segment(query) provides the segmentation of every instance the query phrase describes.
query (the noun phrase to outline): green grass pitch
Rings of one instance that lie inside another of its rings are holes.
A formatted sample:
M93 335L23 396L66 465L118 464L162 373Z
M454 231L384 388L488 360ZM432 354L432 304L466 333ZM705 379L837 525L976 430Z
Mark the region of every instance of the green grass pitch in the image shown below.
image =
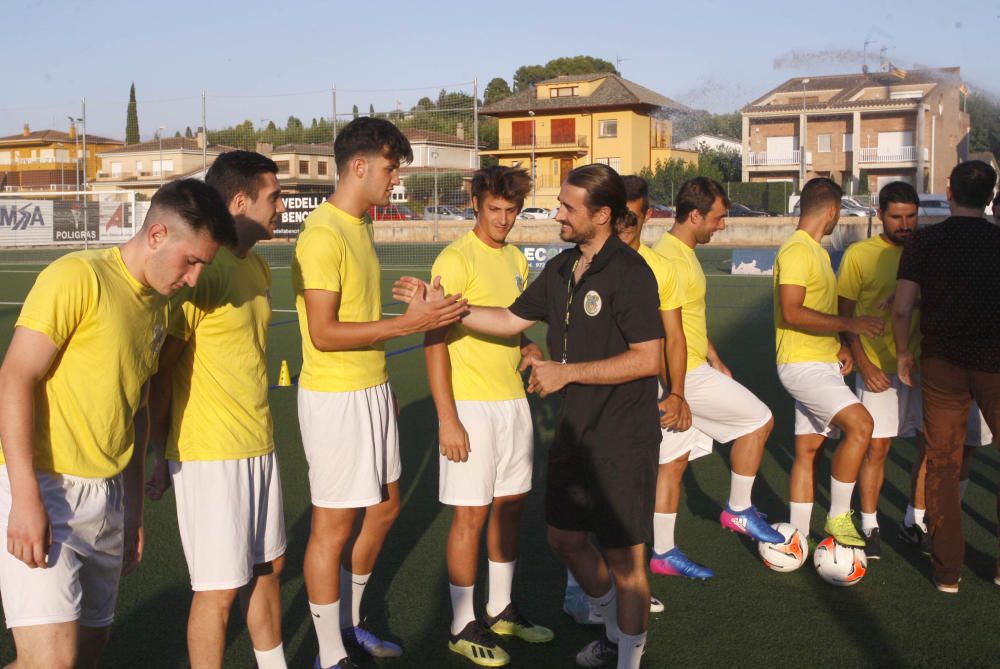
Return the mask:
M996 616L1000 591L993 583L997 547L995 490L1000 464L995 448L981 448L975 456L964 516L968 550L961 593L955 597L937 593L931 584L929 562L894 538L905 508L914 446L909 440L897 440L889 456L880 510L885 554L856 588L841 589L823 583L809 564L793 574L775 574L761 565L751 541L720 529L717 518L728 492L728 445L691 465L686 476L677 529L677 541L692 558L715 569L716 577L705 584L653 576L652 592L666 603L666 612L652 616L644 667L701 667L768 666L780 663L880 667L997 666ZM390 378L401 401L402 466L402 515L391 532L366 592L363 609L373 630L399 641L405 650L401 659L377 661L355 656L362 667L473 667L446 649L450 614L443 546L452 513L437 502L436 417L427 387L419 336L388 343ZM787 520L787 474L792 461L792 401L780 386L774 368L770 278L728 276L728 250L711 248L698 251L709 278L708 311L710 336L734 375L771 406L777 421L755 489L755 503L774 520ZM122 582L115 626L102 665L109 667L186 667L185 628L190 595L188 578L178 535L172 493L161 502L146 502L146 553L140 569ZM535 489L529 498L514 596L529 617L554 629L557 640L544 646L506 640L515 667L572 667L574 654L597 635L596 629L577 626L560 611L565 570L546 545L541 494L556 402L531 397L536 431ZM310 526L309 493L297 422L294 388L273 388L270 395L284 489L288 549L283 581L283 630L289 667L311 667L317 648L309 618L301 562ZM301 365L300 341L290 285L289 248L278 246L265 253L274 268L273 315L269 346L270 377L275 384L281 360L287 360L295 376ZM0 257L0 350L6 350L21 302L42 265L27 264L23 257L6 251ZM437 247L382 250L386 313L399 313L388 294L392 279L405 272L426 276ZM225 661L227 667L254 667L248 638L238 611L232 612ZM821 512L828 500L829 457L823 463L813 522L814 534L822 530ZM13 660L13 639L8 632L0 635L0 663ZM476 610L481 611L485 594L485 557L482 558ZM544 326L535 326L528 335L543 342Z

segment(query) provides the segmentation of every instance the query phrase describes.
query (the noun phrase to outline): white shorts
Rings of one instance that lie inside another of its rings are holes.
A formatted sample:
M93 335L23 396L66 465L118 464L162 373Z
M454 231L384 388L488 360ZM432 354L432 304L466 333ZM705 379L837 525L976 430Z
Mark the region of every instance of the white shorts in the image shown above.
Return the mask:
M919 376L915 376L913 386L908 386L902 383L895 374L888 375L893 387L880 393L871 392L865 389L862 375L856 374L856 390L858 397L874 419L874 427L873 438L906 437L913 437L917 431L923 431L922 394ZM993 435L977 404L973 402L968 416L967 427L966 446L981 446L990 445L993 441Z
M508 401L456 401L458 416L469 437L470 450L467 462L453 462L439 455L439 498L442 503L457 506L482 506L490 504L494 498L525 493L531 490L534 440L530 411L527 400L522 398Z
M874 423L873 439L900 437L911 437L923 429L922 408L922 395L918 381L911 387L901 382L896 374L887 374L892 386L883 392L873 392L866 389L862 375L859 372L856 376L856 393L861 402L872 416Z
M50 474L36 471L42 500L48 514L53 536L47 559L47 569L30 568L8 552L5 544L0 551L0 588L7 628L79 621L83 626L101 628L112 625L122 565L124 531L124 501L121 475L106 480ZM8 518L11 506L10 484L6 466L0 466L0 536L6 537Z
M401 470L397 421L391 392L388 382L370 388L348 392L321 392L298 388L298 416L304 449L309 468L309 481L313 506L331 508L361 508L378 504L388 498L387 485L399 479Z
M713 442L726 443L753 432L765 425L773 417L769 408L744 386L706 363L687 373L685 379L685 397L692 414L692 427L684 432L667 429L662 430L659 460L660 464L673 461L687 453L689 461L705 455L712 451Z
M860 402L857 397L846 384L839 363L804 362L806 363L785 363L777 366L778 377L785 389L795 400L795 420L794 435L817 434L835 438L839 436L839 430L830 424L832 419L846 407Z
M213 461L168 462L175 493L180 536L194 591L236 589L252 580L254 565L268 562L284 554L286 545L281 485L277 459L273 453L250 458Z
M966 445L971 446L987 446L992 444L994 440L994 436L976 402L973 401L967 423L967 428Z

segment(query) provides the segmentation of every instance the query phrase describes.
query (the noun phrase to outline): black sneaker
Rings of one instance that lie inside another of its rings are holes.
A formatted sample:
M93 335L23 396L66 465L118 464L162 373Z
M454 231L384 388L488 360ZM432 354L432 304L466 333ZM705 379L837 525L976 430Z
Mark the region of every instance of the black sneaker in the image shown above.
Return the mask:
M918 524L913 525L901 525L899 531L898 536L907 544L918 548L923 555L931 556L932 545L931 538Z
M865 552L867 560L877 560L881 558L880 529L876 527L863 532L863 536L865 543Z

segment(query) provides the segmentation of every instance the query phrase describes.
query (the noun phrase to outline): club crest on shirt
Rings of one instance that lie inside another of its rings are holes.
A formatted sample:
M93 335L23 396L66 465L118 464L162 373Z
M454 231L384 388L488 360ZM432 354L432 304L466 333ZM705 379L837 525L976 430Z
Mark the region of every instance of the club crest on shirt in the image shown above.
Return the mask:
M589 316L594 317L600 313L602 306L602 301L600 296L596 291L592 290L586 293L583 304L584 312Z
M165 338L165 330L162 324L158 323L153 326L151 346L153 353L159 353Z
M517 289L519 293L524 291L524 278L519 274L515 276L515 282Z

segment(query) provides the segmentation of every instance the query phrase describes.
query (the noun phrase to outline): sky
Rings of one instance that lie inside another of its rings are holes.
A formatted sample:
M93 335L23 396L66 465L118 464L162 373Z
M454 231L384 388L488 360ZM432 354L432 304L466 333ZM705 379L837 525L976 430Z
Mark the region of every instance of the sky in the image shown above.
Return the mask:
M68 129L67 116L81 116L81 99L86 98L88 133L124 139L129 86L136 82L141 138L150 139L162 124L166 135L200 125L202 91L206 91L208 128L216 129L250 119L255 126L284 125L290 114L305 120L332 114L331 87L336 87L337 114L349 113L354 103L362 110L409 109L422 95L435 98L440 89L471 91L478 77L479 93L494 76L511 81L516 68L564 56L589 55L618 63L622 76L684 104L717 113L734 111L791 77L860 72L866 41L870 68L877 69L881 48L893 63L903 68L959 66L969 88L1000 95L1000 2L993 0L844 0L826 4L722 0L684 3L666 1L560 2L509 0L503 3L287 0L283 2L190 0L155 3L115 0L21 0L3 4L5 60L0 101L0 136L19 133L26 122L34 129Z

